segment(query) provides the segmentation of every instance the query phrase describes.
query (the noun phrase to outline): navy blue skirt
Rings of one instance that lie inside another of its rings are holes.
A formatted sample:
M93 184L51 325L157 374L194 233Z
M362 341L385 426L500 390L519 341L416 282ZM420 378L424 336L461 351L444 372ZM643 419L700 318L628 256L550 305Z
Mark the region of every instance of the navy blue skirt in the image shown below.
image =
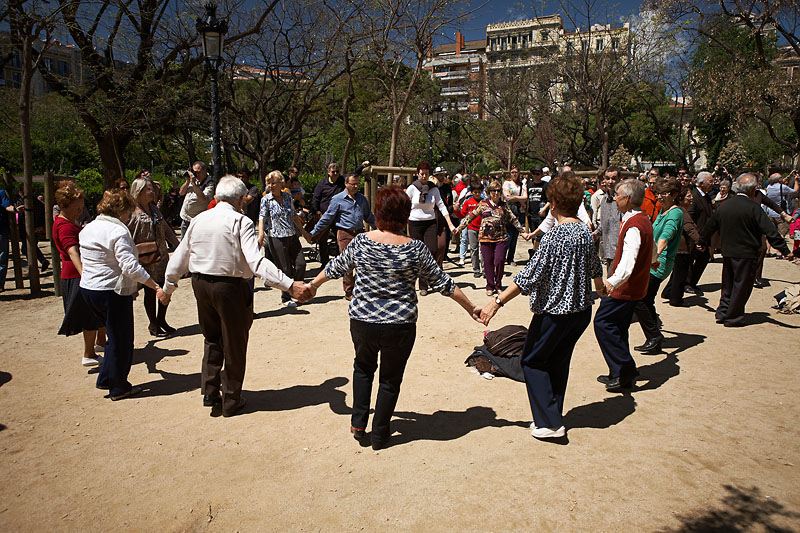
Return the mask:
M62 291L62 298L65 314L62 324L58 332L59 335L69 336L81 333L85 330L96 330L105 326L104 319L98 317L85 301L81 294L79 284L81 278L61 279Z

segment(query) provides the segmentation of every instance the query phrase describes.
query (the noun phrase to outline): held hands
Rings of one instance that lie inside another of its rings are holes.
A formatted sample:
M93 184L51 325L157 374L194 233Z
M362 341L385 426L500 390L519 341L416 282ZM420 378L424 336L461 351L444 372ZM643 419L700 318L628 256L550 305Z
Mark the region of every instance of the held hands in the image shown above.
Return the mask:
M301 281L294 281L288 292L292 297L301 303L307 302L314 297L316 290L310 285Z
M161 287L159 287L156 291L156 296L157 298L165 307L168 306L171 299L171 296L165 293Z
M651 269L653 269L657 270L658 269L660 265L660 261L657 259L651 263Z
M481 317L482 308L478 305L475 305L471 313L472 318L477 322L478 322L485 325L485 324Z
M499 308L498 304L494 300L490 300L480 311L480 320L484 325L488 325L491 319L496 313Z
M614 291L615 287L610 283L606 280L605 282L604 280L604 285L600 293L602 297L603 296L608 296Z
M533 238L534 234L533 232L528 232L530 233L522 233L521 235L524 240L529 241Z

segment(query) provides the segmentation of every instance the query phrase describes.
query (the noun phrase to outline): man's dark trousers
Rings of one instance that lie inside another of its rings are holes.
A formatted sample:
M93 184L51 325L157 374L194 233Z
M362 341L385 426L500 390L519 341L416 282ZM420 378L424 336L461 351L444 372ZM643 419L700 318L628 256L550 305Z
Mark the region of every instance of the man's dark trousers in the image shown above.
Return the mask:
M637 301L624 300L608 297L602 297L601 302L595 314L594 323L594 329L597 340L610 371L610 376L623 378L634 377L636 373L636 365L631 355L629 347L629 329Z
M248 281L243 278L238 278L192 274L192 285L197 302L199 326L204 337L204 353L202 365L201 389L203 394L216 395L221 388L223 396L223 412L234 412L239 401L245 372L247 347L250 329L253 319L253 296ZM225 370L224 376L220 374L224 363Z
M752 292L758 264L758 258L732 258L723 256L722 284L720 301L715 316L717 323L723 323L727 326L743 326L745 305Z

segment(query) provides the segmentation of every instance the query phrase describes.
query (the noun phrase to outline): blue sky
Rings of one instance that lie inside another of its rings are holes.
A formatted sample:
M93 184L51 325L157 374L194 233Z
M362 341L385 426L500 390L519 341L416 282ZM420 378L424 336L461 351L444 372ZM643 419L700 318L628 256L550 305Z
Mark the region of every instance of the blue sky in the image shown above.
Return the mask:
M606 2L598 0L568 0L558 1L548 0L532 2L522 2L515 0L488 0L487 4L474 13L471 19L460 28L466 40L475 40L485 38L485 28L487 24L525 19L534 16L561 14L566 28L571 31L575 27L565 16L567 9L574 13L580 10L585 12L587 3L591 6L592 22L619 25L626 16L637 13L642 0L625 0ZM473 9L481 4L486 0L472 0ZM443 40L454 41L454 35L446 35ZM586 25L586 18L577 21L578 25ZM565 9L562 4L569 7Z

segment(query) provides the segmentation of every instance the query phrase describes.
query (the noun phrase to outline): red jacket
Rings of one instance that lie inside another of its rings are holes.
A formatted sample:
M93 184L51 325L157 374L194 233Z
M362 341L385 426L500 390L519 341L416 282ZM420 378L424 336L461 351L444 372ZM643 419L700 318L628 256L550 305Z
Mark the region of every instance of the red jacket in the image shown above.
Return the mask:
M641 207L641 209L650 219L651 223L655 221L662 208L661 204L657 200L651 188L648 187L645 192L645 197Z
M463 203L461 210L459 214L462 219L464 218L478 207L479 201L474 198L471 194ZM479 231L481 223L482 217L479 215L468 224L467 228L472 230Z

